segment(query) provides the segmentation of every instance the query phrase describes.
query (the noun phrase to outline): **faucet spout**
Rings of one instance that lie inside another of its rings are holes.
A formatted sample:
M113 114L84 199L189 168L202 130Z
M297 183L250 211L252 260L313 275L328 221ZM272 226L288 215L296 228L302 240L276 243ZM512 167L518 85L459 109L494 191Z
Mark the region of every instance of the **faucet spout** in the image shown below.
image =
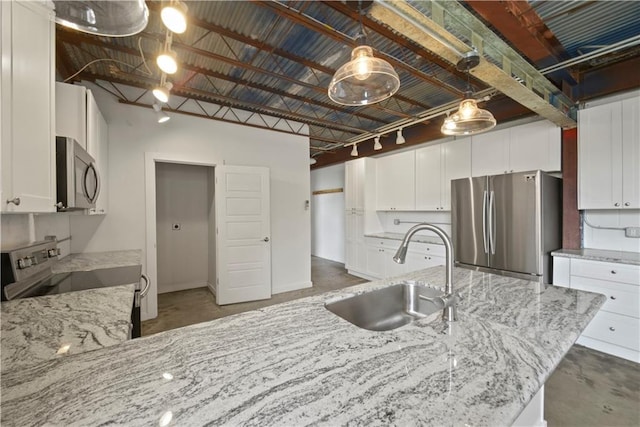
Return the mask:
M453 292L453 272L454 252L451 240L444 230L434 225L426 223L420 223L409 229L405 235L401 244L393 258L396 263L403 264L405 261L407 251L410 240L416 232L424 230L431 231L441 238L445 247L446 264L445 279L445 296L444 300L448 303L444 306L443 318L448 321L453 321L457 320L457 314L456 305L457 299Z

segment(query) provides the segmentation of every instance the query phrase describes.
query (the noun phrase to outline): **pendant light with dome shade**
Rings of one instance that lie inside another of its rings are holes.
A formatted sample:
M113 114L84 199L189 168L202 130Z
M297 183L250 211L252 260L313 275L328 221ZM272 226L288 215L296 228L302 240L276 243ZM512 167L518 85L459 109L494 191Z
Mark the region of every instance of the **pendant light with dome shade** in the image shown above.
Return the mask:
M477 100L473 98L473 93L469 81L469 70L479 64L479 55L475 49L466 54L455 66L460 71L465 71L467 76L467 89L457 111L446 117L440 131L446 135L471 135L487 131L491 129L496 125L496 121L492 114L487 110L481 109L477 106Z
M357 47L354 48L351 54L351 60L339 68L334 75L328 87L328 95L331 100L341 105L356 106L373 104L384 100L395 94L399 88L400 82L398 75L391 65L383 59L374 57L372 48L367 43L367 39L362 22L362 2L358 1L360 32L356 38Z
M98 1L82 1L74 0L70 1L54 0L55 20L58 24L83 32L100 36L115 37L124 37L136 34L144 30L148 24L149 12L144 0Z

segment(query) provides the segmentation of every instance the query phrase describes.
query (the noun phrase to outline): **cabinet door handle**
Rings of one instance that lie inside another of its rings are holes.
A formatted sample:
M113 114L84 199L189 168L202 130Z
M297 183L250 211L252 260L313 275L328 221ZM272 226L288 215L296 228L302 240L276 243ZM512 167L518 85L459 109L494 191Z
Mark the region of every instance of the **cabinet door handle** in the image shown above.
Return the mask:
M19 206L21 202L21 199L18 197L16 197L12 199L7 199L6 202L8 204L12 203L16 205L17 206Z
M616 297L612 295L610 297L611 300L616 300Z
M620 205L621 204L617 202L613 205L616 207L619 207Z
M628 206L626 207L630 206L630 203L629 202L625 202L624 205L624 206Z
M613 327L609 327L609 330L613 332L615 331L615 328Z
M611 274L615 274L614 275L618 273L614 270L611 270Z

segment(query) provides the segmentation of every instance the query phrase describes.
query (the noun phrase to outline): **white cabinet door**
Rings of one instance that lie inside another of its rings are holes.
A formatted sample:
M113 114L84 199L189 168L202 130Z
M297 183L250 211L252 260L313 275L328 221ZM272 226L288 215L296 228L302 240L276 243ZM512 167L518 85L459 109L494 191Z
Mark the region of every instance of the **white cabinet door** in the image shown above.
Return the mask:
M473 136L471 144L472 154L472 176L480 176L506 173L509 169L509 147L510 129L499 130Z
M4 2L0 2L2 26L1 122L2 180L1 208L2 212L55 212L55 159L54 114L55 110L54 67L55 59L53 11L37 2Z
M401 153L392 155L376 159L377 167L376 191L377 199L377 210L415 210L415 151L409 151Z
M613 209L621 207L622 191L622 176L620 172L622 168L621 117L622 110L621 103L611 103L578 111L578 209Z
M448 144L439 144L415 150L415 157L416 171L415 169L416 182L415 186L416 190L416 210L423 210L427 211L440 210L442 204L441 200L442 178L443 172L441 166L441 153L443 145Z
M108 178L108 126L96 103L90 90L87 90L87 149L90 155L94 156L100 178L100 189L98 198L96 202L96 207L89 210L89 214L106 214L108 210Z
M350 161L345 163L345 207L347 208L364 209L365 161L365 158Z
M91 151L87 144L87 107L87 92L86 88L82 86L56 82L56 135L61 136L72 137L84 148ZM92 96L89 101L93 100Z
M622 208L636 209L640 208L640 96L635 96L622 102L622 183L623 187L622 192Z
M548 121L544 120L515 127L510 129L509 154L509 172L520 172L540 169L548 172L561 170L561 128Z
M357 265L357 259L356 218L355 212L351 209L347 209L345 212L345 268L348 270L356 270L355 266Z
M381 278L385 277L385 256L384 249L376 246L366 245L366 274L372 277L377 278Z
M443 144L441 153L442 157L441 163L444 170L442 181L441 206L441 210L450 210L451 186L451 180L467 177L471 176L471 137L465 137L454 141Z

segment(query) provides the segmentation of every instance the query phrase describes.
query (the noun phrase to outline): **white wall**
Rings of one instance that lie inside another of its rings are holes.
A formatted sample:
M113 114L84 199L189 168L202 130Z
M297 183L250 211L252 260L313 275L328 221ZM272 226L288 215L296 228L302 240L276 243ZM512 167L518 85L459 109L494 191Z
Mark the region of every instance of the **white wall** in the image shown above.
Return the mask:
M441 228L451 237L451 215L449 211L435 212L386 212L376 212L379 218L385 232L402 233L406 233L408 229L420 222L426 222L437 226ZM417 234L437 237L434 233L427 231L422 231ZM404 223L396 225L394 223L395 218Z
M640 210L588 210L583 212L583 247L588 248L614 250L636 252L640 252L640 238L627 238L623 229L616 230L610 229L599 229L594 227L622 228L627 227L640 227Z
M208 245L209 230L208 175L208 167L168 163L158 163L156 167L156 221L158 293L163 293L208 286L208 263L215 264L215 252L210 257ZM175 223L180 229L172 228Z
M205 163L269 167L270 171L272 250L272 292L277 293L310 286L310 215L303 204L309 197L310 182L308 137L299 136L179 114L171 114L171 120L161 125L156 122L154 110L118 103L112 96L97 86L86 83L93 91L100 109L109 125L109 213L102 218L84 218L80 221L72 220L71 224L73 236L81 235L82 247L73 247L86 252L129 249L145 249L145 153L163 153L179 156L187 154L200 159ZM153 102L149 99L142 98L141 102Z
M343 192L311 195L311 255L343 263L345 262L345 201L344 197L345 175L345 163L318 169L311 172L311 192L315 191L339 188L343 189Z

